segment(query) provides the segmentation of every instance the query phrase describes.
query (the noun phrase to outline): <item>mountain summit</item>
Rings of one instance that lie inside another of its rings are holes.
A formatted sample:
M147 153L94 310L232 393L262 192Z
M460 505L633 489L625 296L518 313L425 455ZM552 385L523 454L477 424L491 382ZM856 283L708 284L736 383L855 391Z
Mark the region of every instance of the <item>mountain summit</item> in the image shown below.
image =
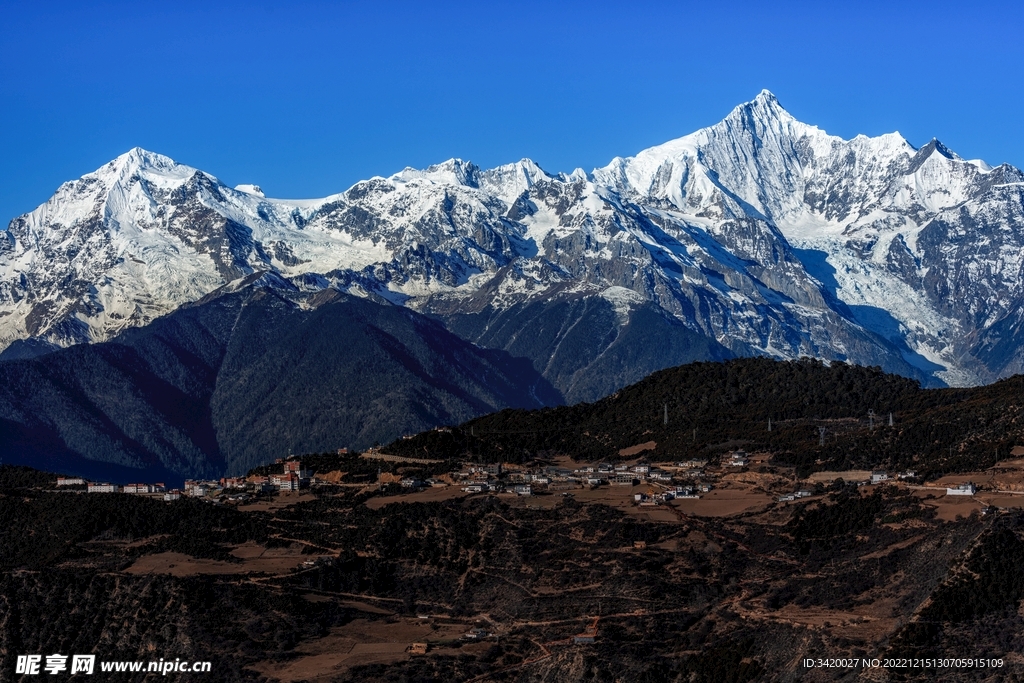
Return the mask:
M268 199L254 186L227 187L213 176L139 148L62 187L37 210L13 220L0 240L0 348L28 338L60 346L105 340L127 328L143 325L230 282L259 271L273 271L301 290L332 289L429 314L469 341L526 358L570 401L595 399L659 368L694 359L763 354L783 358L810 356L878 366L930 384L970 385L1024 370L1018 332L1024 321L1024 174L1016 168L964 160L935 140L917 149L897 133L844 140L791 117L771 92L735 108L719 123L586 173L550 174L528 159L486 170L459 159L363 181L332 197L306 201Z

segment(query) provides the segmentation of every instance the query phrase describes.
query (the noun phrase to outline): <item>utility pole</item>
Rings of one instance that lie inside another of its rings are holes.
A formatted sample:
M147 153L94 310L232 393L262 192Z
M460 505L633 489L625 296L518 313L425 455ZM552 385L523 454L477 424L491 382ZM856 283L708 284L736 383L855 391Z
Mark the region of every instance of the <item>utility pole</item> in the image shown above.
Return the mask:
M768 427L767 431L769 432L773 431L772 430L771 418L769 416L768 421Z
M819 446L825 446L825 440L826 427L821 426L818 427L819 435Z
M875 414L874 410L870 409L868 412L869 422L869 431L873 431L873 421Z
M664 406L664 425L667 426L668 424L668 414L667 403L665 403Z
M695 427L693 430L693 443L697 442L696 441L697 430Z
M894 426L893 415L891 411L889 413L888 424L889 428Z

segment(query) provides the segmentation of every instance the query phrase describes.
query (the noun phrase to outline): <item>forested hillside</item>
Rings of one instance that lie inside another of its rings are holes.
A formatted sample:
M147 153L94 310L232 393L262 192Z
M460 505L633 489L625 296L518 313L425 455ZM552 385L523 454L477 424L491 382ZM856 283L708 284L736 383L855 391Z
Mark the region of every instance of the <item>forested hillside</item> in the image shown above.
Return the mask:
M370 445L441 424L457 422L507 406L534 407L561 402L561 397L528 363L500 351L484 350L460 339L430 319L401 307L328 291L306 296L267 276L271 281L255 279L236 291L226 290L139 329L130 329L113 341L63 349L31 359L0 361L0 436L4 461L116 481L152 480L177 481L190 476L219 476L241 472L287 454Z
M644 455L661 460L703 457L741 446L749 451L764 450L775 452L777 462L799 466L802 471L874 467L913 468L926 475L986 467L1024 441L1024 376L1016 376L989 386L964 389L922 389L917 382L870 368L806 359L790 362L751 357L718 363L696 363L661 371L598 402L536 410L506 410L469 421L447 432L432 431L390 443L388 452L433 457L471 456L485 460L518 461L561 452L583 460L615 460L619 450L652 441L657 446Z

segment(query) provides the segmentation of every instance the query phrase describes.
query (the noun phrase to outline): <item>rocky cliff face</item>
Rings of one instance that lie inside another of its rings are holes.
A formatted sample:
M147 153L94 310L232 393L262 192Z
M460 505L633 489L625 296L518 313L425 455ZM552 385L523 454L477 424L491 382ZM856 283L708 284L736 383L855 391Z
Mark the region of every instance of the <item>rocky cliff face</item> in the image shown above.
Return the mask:
M528 160L485 171L459 160L360 182L342 194L308 202L268 199L254 186L228 188L209 175L138 148L59 190L45 205L13 221L0 243L0 346L28 338L63 345L106 339L127 327L142 325L237 278L262 270L275 272L300 289L336 289L430 313L470 341L527 357L569 400L592 400L657 369L695 359L760 354L789 358L806 355L873 365L933 384L976 384L1019 371L1024 355L1013 337L1020 324L1024 238L1024 174L1016 168L963 160L934 140L917 150L898 134L842 140L796 120L766 91L713 126L586 173L551 175Z

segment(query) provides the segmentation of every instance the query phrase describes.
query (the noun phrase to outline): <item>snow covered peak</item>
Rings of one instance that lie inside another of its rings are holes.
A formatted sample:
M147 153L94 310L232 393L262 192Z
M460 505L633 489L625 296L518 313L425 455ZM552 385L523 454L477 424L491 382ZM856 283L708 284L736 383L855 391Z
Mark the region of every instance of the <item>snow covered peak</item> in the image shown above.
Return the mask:
M756 121L763 124L769 121L777 121L782 122L795 121L794 117L784 109L774 94L765 89L760 92L753 100L736 106L725 119Z
M317 200L268 199L256 184L227 187L210 174L135 147L93 172L63 185L51 199L0 233L0 350L15 339L37 337L62 345L109 338L125 327L140 325L229 283L261 273L309 286L368 293L440 315L485 305L496 310L562 296L604 296L624 322L640 302L654 303L679 322L742 353L755 352L787 357L811 354L875 363L894 351L879 350L879 339L905 339L906 350L928 374L945 365L956 370L974 335L1023 300L1024 174L1013 168L963 160L935 139L917 150L898 133L846 140L794 119L766 89L713 125L606 165L590 173L549 174L529 158L485 170L460 159L356 183L344 193Z
M481 173L479 179L479 185L481 189L502 199L507 203L511 203L523 193L533 187L537 182L553 180L552 176L544 171L541 167L531 160L524 158L518 162L499 166Z
M432 165L423 170L415 169L408 167L390 177L393 182L406 183L425 182L429 184L447 185L459 185L471 187L478 187L478 176L480 169L472 163L454 158L439 164Z
M119 178L126 178L141 172L150 175L162 176L184 180L196 173L196 169L179 163L164 155L149 151L139 147L135 147L119 156L93 173L87 174L84 178L95 177L106 179Z
M265 195L261 188L257 185L251 184L240 184L233 188L237 191L260 197L265 197Z

